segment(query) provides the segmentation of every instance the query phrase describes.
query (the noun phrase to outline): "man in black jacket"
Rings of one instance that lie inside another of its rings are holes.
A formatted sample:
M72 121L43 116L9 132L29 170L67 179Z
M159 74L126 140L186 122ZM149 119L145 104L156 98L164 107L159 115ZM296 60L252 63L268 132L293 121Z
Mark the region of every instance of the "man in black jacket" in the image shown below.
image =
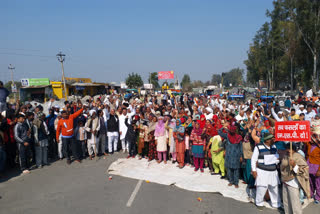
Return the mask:
M33 123L35 116L33 112L27 112L25 118L25 120L23 124L27 129L30 133L29 140L29 147L31 152L32 158L32 163L35 163L35 138L36 128Z
M112 153L117 151L117 147L119 134L119 121L118 117L115 113L115 109L111 109L110 114L110 116L107 122L107 126L108 146L108 150L109 154L113 154Z
M14 137L17 143L19 152L19 157L20 167L24 174L29 173L30 173L29 169L30 165L29 161L30 159L30 137L31 133L30 130L28 130L27 126L24 125L25 119L24 115L18 115L17 119L17 123L14 128Z

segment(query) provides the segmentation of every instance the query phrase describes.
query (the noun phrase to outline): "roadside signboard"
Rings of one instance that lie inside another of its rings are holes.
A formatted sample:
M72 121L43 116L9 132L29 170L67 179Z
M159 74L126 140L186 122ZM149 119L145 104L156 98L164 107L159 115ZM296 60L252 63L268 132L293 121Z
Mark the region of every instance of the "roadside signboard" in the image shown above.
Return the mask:
M38 78L34 79L36 78L32 79L33 78L29 79L29 86L35 86L46 85L50 85L50 82L48 78Z
M24 87L28 87L29 85L29 79L21 79L21 86Z
M147 89L153 89L153 84L144 84L144 88Z
M37 86L50 85L50 82L49 78L30 78L26 79L21 79L21 83L22 87Z
M127 83L120 83L120 88L123 89L127 89L129 87L125 84Z
M15 84L13 84L12 83L11 88L12 93L17 93L17 88Z
M174 79L174 71L162 71L158 72L158 80L163 79Z
M86 88L82 86L76 86L75 89L78 90L84 90Z

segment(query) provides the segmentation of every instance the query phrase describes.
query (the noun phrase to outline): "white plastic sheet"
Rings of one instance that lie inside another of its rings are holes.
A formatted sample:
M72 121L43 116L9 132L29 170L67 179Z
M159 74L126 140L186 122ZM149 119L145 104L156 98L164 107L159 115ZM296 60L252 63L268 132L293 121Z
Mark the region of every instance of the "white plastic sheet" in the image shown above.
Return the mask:
M166 185L174 185L180 188L185 189L190 191L203 192L216 192L220 193L225 197L229 197L239 201L248 202L248 196L246 192L246 186L239 181L239 187L237 190L234 186L228 187L228 181L220 179L221 175L211 175L207 169L204 173L199 172L201 171L194 172L194 169L189 166L185 166L183 169L179 169L176 164L169 162L167 164L161 163L159 164L155 161L149 162L145 159L140 160L131 158L129 159L119 159L110 165L108 170L109 174L117 175L125 177L137 179L142 180L147 180L156 183Z
M239 201L245 202L249 202L248 193L254 198L254 193L248 189L246 185L239 181L239 187L237 190L234 186L228 187L228 181L224 179L220 179L221 175L211 175L207 168L203 174L200 171L194 172L194 168L186 165L183 169L179 169L176 164L172 164L169 160L167 164L161 163L159 164L155 161L148 162L145 158L139 161L137 157L134 159L119 159L110 165L108 171L109 174L117 175L140 180L144 180L164 185L173 185L186 190L198 192L205 192L220 193L225 197L232 198ZM303 207L304 209L311 201L305 200ZM271 208L270 204L265 202L265 207ZM279 195L281 190L279 189Z

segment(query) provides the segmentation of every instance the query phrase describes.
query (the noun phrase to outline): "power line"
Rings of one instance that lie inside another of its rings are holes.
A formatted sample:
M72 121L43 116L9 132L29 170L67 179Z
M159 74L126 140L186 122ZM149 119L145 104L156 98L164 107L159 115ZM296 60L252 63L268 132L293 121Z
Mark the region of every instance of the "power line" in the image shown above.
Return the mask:
M14 53L4 52L0 52L1 55L8 55L23 56L30 56L39 57L50 58L54 58L54 56L37 55L33 54L28 54Z
M44 55L30 54L18 53L0 52L1 55L7 55L22 56L30 56L37 57L48 58L52 58L56 56L48 56ZM79 62L83 62L83 60L77 59L78 58L68 56L67 58L67 56L64 58L70 59L68 60Z
M22 51L39 51L41 50L28 49L24 49L18 48L20 49L10 48L4 48L0 47L0 49L12 51L11 50L17 51L15 50Z

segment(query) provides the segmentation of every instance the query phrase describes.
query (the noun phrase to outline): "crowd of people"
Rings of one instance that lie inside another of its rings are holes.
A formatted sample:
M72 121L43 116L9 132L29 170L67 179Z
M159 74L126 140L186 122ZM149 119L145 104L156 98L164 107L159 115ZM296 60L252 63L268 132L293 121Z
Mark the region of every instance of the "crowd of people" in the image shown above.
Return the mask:
M29 102L10 104L3 100L1 96L7 96L4 88L0 87L0 104L1 108L0 125L0 171L19 166L23 174L30 173L31 168L41 168L55 161L65 159L68 165L74 162L80 164L83 159L95 159L101 156L106 157L116 152L128 153L127 158L136 158L166 164L170 161L181 169L185 167L193 167L195 172L204 173L204 168L208 168L212 176L218 176L222 179L227 179L229 187L239 188L239 182L246 183L249 190L249 199L254 200L258 209L262 209L265 200L270 200L273 208L280 208L282 203L286 213L302 213L302 205L305 199L314 198L314 203L319 204L320 195L320 105L312 101L308 101L301 95L295 99L288 98L282 108L276 100L239 101L230 101L213 97L197 96L186 94L179 96L164 94L140 96L127 99L121 94L104 95L94 100L90 98L83 103L79 100L72 102L65 101L63 106L56 105L56 100L50 99L48 114L44 114L43 105L32 106ZM275 141L274 132L275 121L294 121L311 121L312 133L311 141L294 143ZM265 158L271 155L278 157L272 160Z

